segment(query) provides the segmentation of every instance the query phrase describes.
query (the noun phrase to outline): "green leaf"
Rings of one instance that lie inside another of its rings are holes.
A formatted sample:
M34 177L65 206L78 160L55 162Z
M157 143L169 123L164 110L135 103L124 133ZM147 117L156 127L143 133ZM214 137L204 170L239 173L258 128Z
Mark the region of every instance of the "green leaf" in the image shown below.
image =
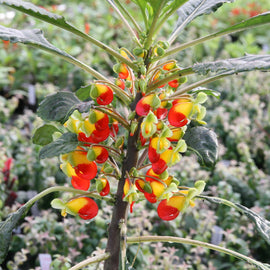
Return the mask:
M46 124L40 127L36 130L32 139L33 143L39 145L46 145L52 142L53 140L53 134L56 132L60 132L58 128L57 129L54 125Z
M40 159L49 158L74 151L78 145L77 135L73 133L64 133L61 137L47 145L42 148L39 154Z
M199 159L198 158L199 163L203 166L209 167L213 167L215 165L218 155L218 143L216 134L212 131L204 127L200 126L196 127L194 127L187 130L183 138L188 146L188 148L196 153Z
M205 75L209 72L212 72L220 74L229 75L236 74L242 72L250 71L255 70L260 70L265 71L270 69L270 55L248 55L243 57L224 60L214 61L216 62L201 63L194 65L192 68L193 71L201 75Z
M197 17L206 14L208 14L215 11L226 2L233 2L233 0L189 0L183 5L179 8L177 12L179 17L174 30L171 37L169 38L169 42L172 42L185 27L193 20Z
M83 86L75 92L76 95L79 99L83 101L89 99L90 97L90 91L92 87L91 83L90 85L84 86Z
M216 197L202 196L201 195L197 197L207 200L212 203L223 204L228 206L234 208L244 214L255 224L256 228L263 238L270 244L270 221L267 220L263 218L248 208L244 206L237 203L233 203L230 201L220 198Z
M61 123L64 123L72 113L73 111L77 109L81 112L84 112L89 110L91 106L92 102L86 102L82 103L75 95L74 93L68 92L59 92L48 96L41 102L39 107L37 111L38 116L40 116L43 120L48 121L57 121Z
M10 7L29 15L41 20L59 27L68 31L89 41L104 50L123 62L134 68L136 68L132 63L115 51L105 44L86 34L73 26L65 20L65 18L59 15L49 12L46 10L31 3L19 0L0 0L0 4L2 4ZM105 79L98 76L95 76L99 79Z
M33 46L34 47L42 49L55 55L57 55L63 58L69 58L73 60L74 58L68 54L61 50L57 48L47 41L43 35L43 34L42 30L37 29L29 30L19 30L11 28L3 27L5 26L0 25L0 39L7 40L5 41L9 41L12 43L21 43Z
M0 249L0 265L4 260L6 255L9 249L9 245L11 241L12 236L12 232L14 228L15 228L22 217L26 214L29 209L29 207L23 206L21 208L16 211L16 212L11 214L5 221L1 222L0 223L0 244L1 242Z

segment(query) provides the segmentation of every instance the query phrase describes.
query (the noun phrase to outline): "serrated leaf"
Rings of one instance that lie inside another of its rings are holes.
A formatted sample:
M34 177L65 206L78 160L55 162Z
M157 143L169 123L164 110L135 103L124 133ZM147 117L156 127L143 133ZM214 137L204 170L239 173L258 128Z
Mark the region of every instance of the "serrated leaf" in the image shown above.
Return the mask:
M76 95L79 99L83 101L89 99L90 97L90 91L92 87L91 83L90 85L84 86L83 86L75 92Z
M73 93L69 92L59 92L48 96L41 102L39 107L37 111L38 116L40 116L43 120L48 121L57 121L61 123L64 123L74 110L78 108L81 102Z
M183 5L179 8L177 12L179 17L174 30L171 37L169 38L169 42L172 42L179 33L193 20L197 17L202 15L204 14L208 14L215 11L226 2L233 2L233 0L189 0Z
M197 154L199 163L203 166L209 167L213 167L215 165L218 155L218 143L216 134L213 131L201 126L197 126L199 127L194 127L187 130L183 138L188 146L188 150L189 149L193 151Z
M210 72L213 72L219 74L230 75L248 71L257 70L266 71L270 69L270 55L249 55L242 57L238 58L234 58L212 62L196 64L192 67L192 70L197 73L201 75L205 75Z
M41 145L46 145L52 142L53 140L53 134L56 132L60 132L58 128L57 129L54 125L46 124L40 127L36 130L32 139L32 141L34 144Z
M220 198L216 197L202 196L198 196L201 198L213 203L222 204L226 205L230 207L234 208L244 214L255 224L256 228L263 238L270 244L270 221L267 220L263 218L248 208L242 205L237 203L233 203L230 201Z
M6 255L9 249L10 241L11 243L12 233L13 229L16 227L20 219L26 214L29 209L29 207L23 206L21 208L16 211L16 212L11 214L5 221L1 222L0 223L0 244L1 242L0 249L0 265L4 260Z
M0 4L2 4L10 7L36 18L52 24L67 30L69 30L73 29L79 32L81 32L80 31L66 21L64 17L57 14L52 13L44 9L29 2L27 2L19 0L0 0Z
M73 60L74 58L70 55L63 51L57 48L47 41L43 34L42 30L38 29L28 30L19 30L11 28L3 27L5 26L0 25L0 39L7 40L5 41L9 41L12 43L21 43L33 46L34 47L39 48L64 58L69 58Z
M73 133L64 133L61 137L47 145L42 148L39 154L40 159L49 158L74 151L78 145L77 135Z
M66 30L91 42L102 49L106 49L106 51L118 59L121 59L121 61L128 64L132 64L132 63L115 51L105 44L86 34L70 24L65 19L65 18L59 15L49 12L46 10L31 3L19 0L0 0L0 4L2 4L15 9L29 15L46 22ZM105 80L105 77L101 76L93 70L90 73L100 80ZM76 58L73 58L74 62L76 62ZM82 63L79 64L80 68ZM77 60L77 63L81 62Z

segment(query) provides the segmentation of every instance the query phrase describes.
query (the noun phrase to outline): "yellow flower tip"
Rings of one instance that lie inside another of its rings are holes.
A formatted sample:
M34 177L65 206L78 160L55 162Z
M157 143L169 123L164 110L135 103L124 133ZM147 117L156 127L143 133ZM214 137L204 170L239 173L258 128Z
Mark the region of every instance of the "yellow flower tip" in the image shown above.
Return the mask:
M66 209L62 209L61 211L61 215L64 217L68 216L67 215Z

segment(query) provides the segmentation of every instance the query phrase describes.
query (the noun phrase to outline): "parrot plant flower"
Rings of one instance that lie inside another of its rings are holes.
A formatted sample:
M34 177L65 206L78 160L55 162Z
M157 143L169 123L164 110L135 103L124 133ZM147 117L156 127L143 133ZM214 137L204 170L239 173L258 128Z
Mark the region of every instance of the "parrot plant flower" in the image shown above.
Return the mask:
M183 67L186 61L176 61L173 55L191 47L221 36L238 32L270 22L269 11L193 41L182 42L186 35L181 36L181 43L173 44L183 29L196 17L214 12L226 2L233 2L228 0L201 1L195 0L134 0L130 1L106 0L111 12L115 12L126 29L132 48L117 47L116 43L111 47L91 36L92 25L82 25L82 31L66 21L63 16L21 0L0 0L2 4L54 25L97 47L107 54L105 63L112 64L106 75L99 73L99 67L93 68L86 63L49 43L40 30L19 30L0 25L0 37L5 43L5 49L9 51L9 43L23 43L46 51L77 66L91 76L92 81L75 92L60 91L45 98L39 106L38 115L47 123L35 131L33 141L43 147L40 152L40 158L60 157L62 171L66 174L68 183L74 188L62 187L64 191L68 191L74 197L52 200L52 207L60 209L63 216L71 214L88 220L94 218L98 213L97 199L113 204L112 216L108 231L108 238L104 270L118 270L121 256L122 270L126 269L125 247L126 243L125 226L129 205L131 213L137 210L136 206L143 200L153 204L162 220L169 221L175 219L189 207L194 205L194 201L204 191L205 181L199 180L187 187L174 174L178 163L183 161L182 156L189 150L197 154L201 163L210 167L215 164L217 157L217 139L214 132L204 127L206 111L204 105L209 95L218 96L216 91L201 86L233 74L253 70L269 70L269 55L247 55L240 58L223 60L206 63L195 63L188 67ZM161 33L168 33L169 28L162 32L164 24L176 18L177 22L168 37L161 37ZM192 84L188 84L188 75L194 75ZM206 76L210 73L217 73L203 79L195 75ZM258 264L260 269L267 268L266 264ZM249 263L256 261L250 258ZM86 17L80 21L86 22ZM48 121L58 122L53 124Z

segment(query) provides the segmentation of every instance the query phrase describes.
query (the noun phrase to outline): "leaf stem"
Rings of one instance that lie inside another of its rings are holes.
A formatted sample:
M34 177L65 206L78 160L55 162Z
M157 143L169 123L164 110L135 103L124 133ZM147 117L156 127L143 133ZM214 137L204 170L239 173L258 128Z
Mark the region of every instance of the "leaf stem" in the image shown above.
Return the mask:
M159 57L157 57L152 61L156 61L166 57L174 54L185 49L199 44L209 40L229 34L238 32L253 28L257 26L269 23L269 19L267 22L266 18L264 21L262 18L264 16L269 16L269 13L265 13L252 18L240 23L234 25L230 27L215 33L191 41L175 47L169 50L163 55ZM255 20L257 20L257 24L256 22L254 23Z
M270 268L266 266L266 265L251 258L235 251L227 249L226 248L211 244L195 240L177 237L165 236L141 236L139 237L128 237L127 239L127 243L132 244L132 243L153 242L169 242L185 244L196 246L198 246L210 249L226 254L230 255L237 258L259 267L264 270L269 270Z
M111 116L111 117L115 119L123 125L123 127L125 127L128 131L129 129L129 125L127 121L119 114L112 109L108 108L104 106L96 106L93 108L102 112Z
M182 95L182 94L186 93L191 90L204 84L206 84L217 80L228 76L233 74L221 74L219 75L210 77L203 80L201 80L197 82L183 88L177 91L167 98L175 98Z
M106 79L107 80L99 80L94 82L97 83L101 83L109 85L114 91L119 98L125 103L128 105L131 101L131 99L130 95L129 95L122 89L116 85L112 83Z
M110 257L110 253L106 253L98 256L91 257L77 264L69 269L70 270L78 270L91 264L98 263L102 261L106 260Z
M149 49L153 42L153 38L156 32L156 25L158 21L160 13L161 12L164 5L164 0L162 0L160 4L159 3L159 8L155 14L155 15L151 24L151 26L148 32L147 38L144 46L146 50L150 50Z
M134 18L132 16L124 6L123 8L123 6L120 2L119 0L114 0L114 1L118 6L119 8L126 16L132 23L136 29L138 33L139 32L140 33L142 31L141 28Z
M162 85L168 83L168 82L178 78L184 76L195 73L192 68L191 66L190 68L188 68L176 71L175 73L155 83L151 83L147 88L146 94L147 93L148 93Z
M68 192L75 193L92 197L96 199L100 199L109 202L113 201L109 198L104 197L91 193L90 192L72 188L70 187L58 186L54 186L56 187L51 187L41 192L29 200L25 205L26 207L30 207L37 201L43 197L53 192L60 192L58 191L64 192Z

